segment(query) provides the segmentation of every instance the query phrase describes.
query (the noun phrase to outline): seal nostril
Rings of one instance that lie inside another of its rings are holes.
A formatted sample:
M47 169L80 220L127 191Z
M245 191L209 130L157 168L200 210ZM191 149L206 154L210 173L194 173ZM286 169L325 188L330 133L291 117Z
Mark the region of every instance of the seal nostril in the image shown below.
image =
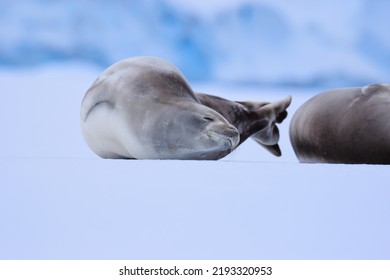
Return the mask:
M224 134L229 137L235 137L239 135L238 131L236 131L238 130L234 128L230 128L226 130L225 130Z
M236 128L232 128L234 127L227 129L224 131L224 135L227 136L231 147L232 148L234 149L239 142L240 137L239 133Z
M234 145L231 139L228 138L229 145L230 149L233 149Z

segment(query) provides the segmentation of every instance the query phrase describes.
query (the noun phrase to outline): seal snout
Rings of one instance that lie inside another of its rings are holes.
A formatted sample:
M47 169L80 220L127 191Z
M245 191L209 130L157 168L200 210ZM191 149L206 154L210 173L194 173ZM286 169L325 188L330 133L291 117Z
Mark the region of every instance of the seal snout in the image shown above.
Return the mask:
M230 126L229 128L225 129L222 133L226 136L228 141L229 141L231 150L232 150L237 147L238 144L240 140L240 135L238 131L234 126Z
M233 126L229 124L218 124L220 125L216 125L210 129L208 134L210 138L214 138L217 141L221 143L224 147L230 150L234 150L237 146L240 140L240 135L237 129Z

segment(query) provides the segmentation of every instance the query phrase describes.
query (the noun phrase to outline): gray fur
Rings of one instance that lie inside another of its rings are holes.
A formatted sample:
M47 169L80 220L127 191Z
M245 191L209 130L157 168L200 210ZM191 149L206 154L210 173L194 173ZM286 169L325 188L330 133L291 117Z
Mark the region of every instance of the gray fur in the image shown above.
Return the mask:
M209 96L214 106L201 101L202 95L194 93L182 73L174 66L160 59L151 57L135 57L114 64L102 73L87 92L83 100L80 118L83 135L87 143L95 153L104 158L166 159L202 159L213 160L221 158L228 154L249 137L255 134L260 133L257 139L270 147L277 144L279 136L275 124L278 118L282 120L281 115L286 115L286 109L290 103L291 99L284 101L282 107L278 102L272 103L253 103L249 106L244 103L233 102L213 96ZM251 106L257 107L251 110Z
M374 84L363 88L345 88L328 91L315 96L302 105L295 114L290 125L290 139L294 150L300 162L329 163L345 163L390 164L390 86L385 84Z

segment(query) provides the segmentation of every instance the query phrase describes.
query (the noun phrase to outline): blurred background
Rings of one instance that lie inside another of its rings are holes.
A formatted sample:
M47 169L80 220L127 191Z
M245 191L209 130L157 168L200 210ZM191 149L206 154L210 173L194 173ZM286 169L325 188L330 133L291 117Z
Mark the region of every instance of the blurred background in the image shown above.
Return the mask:
M114 62L131 56L150 55L162 57L177 65L190 81L196 81L285 86L350 86L378 82L388 82L390 71L390 16L390 0L345 0L341 1L327 0L316 1L308 0L233 0L228 1L178 0L142 1L120 0L20 0L14 1L0 0L0 69L30 68L54 63L81 62L102 70Z

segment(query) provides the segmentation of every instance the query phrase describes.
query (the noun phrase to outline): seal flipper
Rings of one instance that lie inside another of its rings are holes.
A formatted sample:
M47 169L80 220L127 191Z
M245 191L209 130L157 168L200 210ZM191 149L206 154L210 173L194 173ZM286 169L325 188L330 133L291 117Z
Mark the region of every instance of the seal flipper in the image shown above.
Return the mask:
M257 141L255 137L252 137L253 140L264 148L268 151L275 156L279 157L283 154L282 153L278 144L270 145L265 145L258 141Z
M366 86L362 88L361 89L362 94L369 95L375 94L375 93L383 91L388 91L389 89L390 84L374 83L376 84L373 84Z
M268 125L259 131L253 134L251 137L255 142L259 144L272 154L276 156L281 156L281 152L280 148L278 144L279 138L279 130L275 123L282 123L287 116L287 109L291 103L292 98L289 95L287 98L265 105L256 110L259 116L264 118L265 117L268 121Z
M199 93L195 93L201 104L213 109L222 115L233 125L237 128L240 133L240 142L237 146L243 142L249 137L256 141L257 143L276 156L281 156L281 152L278 144L279 136L279 131L277 125L275 124L282 123L287 116L287 109L291 102L291 96L281 100L271 103L267 102L233 101L227 100L220 97Z

